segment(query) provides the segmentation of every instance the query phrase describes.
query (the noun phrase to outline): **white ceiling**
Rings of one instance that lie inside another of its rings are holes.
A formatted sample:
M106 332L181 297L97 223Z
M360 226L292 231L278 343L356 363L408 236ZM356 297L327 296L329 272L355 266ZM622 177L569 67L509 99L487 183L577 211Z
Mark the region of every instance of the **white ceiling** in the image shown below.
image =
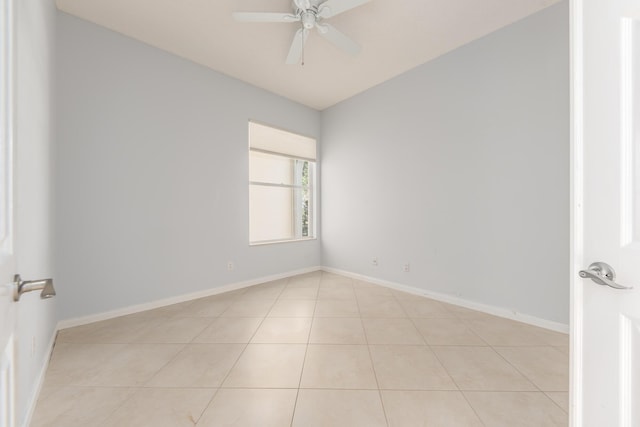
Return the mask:
M288 0L56 0L59 9L269 91L319 110L326 108L445 53L549 6L560 0L375 0L330 19L330 23L363 46L359 56L352 57L336 48L313 31L305 48L305 65L286 65L285 61L297 24L261 23L238 23L230 16L233 11L292 12L292 2Z

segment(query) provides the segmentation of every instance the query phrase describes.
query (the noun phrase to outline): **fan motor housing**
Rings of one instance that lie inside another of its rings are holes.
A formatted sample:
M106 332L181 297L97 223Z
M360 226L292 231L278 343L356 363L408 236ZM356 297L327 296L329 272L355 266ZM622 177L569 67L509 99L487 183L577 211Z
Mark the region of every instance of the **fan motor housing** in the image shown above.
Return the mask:
M305 29L310 29L314 28L315 25L317 20L317 16L315 12L311 10L306 10L308 11L303 12L301 16L301 20L303 25Z

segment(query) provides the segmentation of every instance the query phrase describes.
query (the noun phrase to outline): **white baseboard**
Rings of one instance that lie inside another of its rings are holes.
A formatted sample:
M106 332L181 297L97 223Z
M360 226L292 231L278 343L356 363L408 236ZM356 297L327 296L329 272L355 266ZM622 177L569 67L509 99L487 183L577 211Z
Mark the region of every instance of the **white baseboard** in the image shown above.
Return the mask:
M240 289L271 281L282 279L298 275L312 272L322 270L320 266L311 267L248 280L242 282L238 282L196 292L135 305L86 316L63 320L58 323L57 328L59 330L82 325L149 310L196 299L216 295L222 293Z
M393 282L330 267L322 267L322 270L331 273L337 274L383 286L405 292L420 296L424 296L436 300L509 319L554 331L567 334L569 333L569 325L540 318L505 308L488 305L467 300L457 297L449 295L417 288Z
M57 329L54 330L47 346L46 357L37 376L35 386L30 397L26 414L23 425L23 427L26 427L30 425L44 381L51 357L57 333Z
M323 266L317 266L258 278L192 293L122 308L87 316L59 321L57 326L58 330L86 324L153 309L244 288L262 283L320 270L368 282L420 296L424 296L436 300L528 324L563 333L569 333L569 325L544 319L505 308L480 303L445 294L417 288L344 270Z

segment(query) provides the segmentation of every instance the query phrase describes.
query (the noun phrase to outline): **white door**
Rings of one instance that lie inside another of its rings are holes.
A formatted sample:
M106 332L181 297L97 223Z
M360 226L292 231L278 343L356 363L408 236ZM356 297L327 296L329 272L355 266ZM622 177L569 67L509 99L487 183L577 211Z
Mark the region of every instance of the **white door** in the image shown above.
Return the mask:
M12 427L15 422L15 405L14 398L15 394L14 371L14 333L16 329L16 309L13 300L13 275L15 271L15 257L12 244L13 230L12 222L13 176L12 142L13 120L12 116L13 104L13 83L12 79L13 69L13 27L12 0L0 0L0 427Z
M573 426L640 426L640 0L572 0L573 119L574 261L573 303L572 404ZM615 282L634 289L617 289L576 276L579 270L588 268L592 262L608 263L618 273Z

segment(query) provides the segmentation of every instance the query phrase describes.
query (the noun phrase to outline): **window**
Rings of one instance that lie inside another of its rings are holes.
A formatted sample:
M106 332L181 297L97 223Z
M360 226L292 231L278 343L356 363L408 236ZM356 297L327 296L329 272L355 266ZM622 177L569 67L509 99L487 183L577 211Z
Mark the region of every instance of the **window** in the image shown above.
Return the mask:
M249 122L249 175L250 219L250 244L256 244L309 239L315 238L315 202L314 198L316 147L316 143L314 139L253 122Z

